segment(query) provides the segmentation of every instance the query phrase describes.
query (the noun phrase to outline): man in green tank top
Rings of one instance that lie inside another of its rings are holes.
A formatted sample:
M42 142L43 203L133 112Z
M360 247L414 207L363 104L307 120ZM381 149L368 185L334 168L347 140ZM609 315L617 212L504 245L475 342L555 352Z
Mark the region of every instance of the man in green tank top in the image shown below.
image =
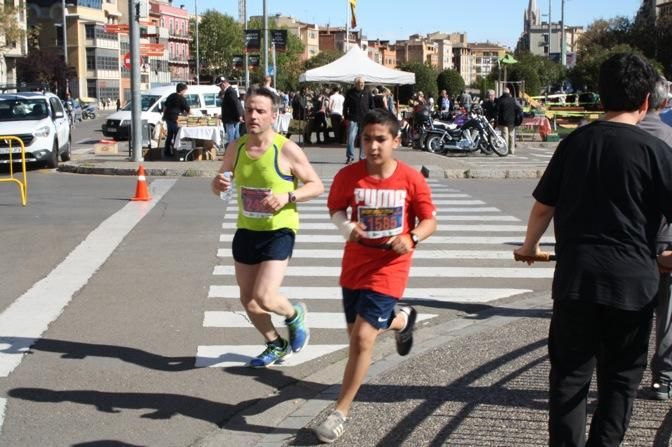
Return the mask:
M232 172L238 206L237 230L232 243L236 277L240 290L240 299L252 323L265 339L266 347L260 355L250 361L249 366L261 368L270 366L306 346L309 339L309 331L306 322L306 306L302 303L293 304L279 292L294 245L295 235L300 225L296 202L306 202L320 195L324 190L321 180L298 145L273 131L272 124L276 121L280 99L267 88L253 86L247 92L245 102L245 122L248 133L227 146L219 172L212 182L212 192L218 195L232 187L232 178L223 174ZM270 313L283 316L289 330L288 340L282 337L272 323Z

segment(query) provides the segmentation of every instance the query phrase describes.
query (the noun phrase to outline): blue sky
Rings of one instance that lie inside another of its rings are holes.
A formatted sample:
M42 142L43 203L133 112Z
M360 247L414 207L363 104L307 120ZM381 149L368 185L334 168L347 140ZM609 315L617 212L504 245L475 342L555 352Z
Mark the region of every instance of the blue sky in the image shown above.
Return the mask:
M448 32L467 32L469 41L488 41L514 46L522 30L523 14L530 0L415 0L358 0L357 14L358 24L368 39L394 40L407 38L411 34L437 31ZM292 16L304 21L321 25L331 24L337 26L345 25L348 0L267 0L268 15L279 13ZM621 15L633 17L641 4L641 0L565 0L565 21L567 25L584 26L599 18L610 18ZM238 18L238 0L174 0L173 5L185 4L185 8L193 12L197 1L198 9L201 13L208 9L214 9ZM263 0L247 0L248 15L261 15L263 10ZM561 0L551 0L551 15L554 22L560 19ZM544 15L548 13L549 0L535 0Z

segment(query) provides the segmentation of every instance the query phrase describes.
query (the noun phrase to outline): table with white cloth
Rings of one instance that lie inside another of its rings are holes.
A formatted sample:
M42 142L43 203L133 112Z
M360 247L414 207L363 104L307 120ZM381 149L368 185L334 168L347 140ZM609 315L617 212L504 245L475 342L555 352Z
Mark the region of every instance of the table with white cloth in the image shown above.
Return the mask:
M174 143L174 147L178 153L182 152L186 152L183 157L180 153L180 160L187 160L188 156L196 149L196 145L194 143L190 149L184 150L180 149L182 141L187 139L194 140L202 140L211 141L218 148L222 148L223 136L223 126L195 126L193 127L180 127L176 135Z

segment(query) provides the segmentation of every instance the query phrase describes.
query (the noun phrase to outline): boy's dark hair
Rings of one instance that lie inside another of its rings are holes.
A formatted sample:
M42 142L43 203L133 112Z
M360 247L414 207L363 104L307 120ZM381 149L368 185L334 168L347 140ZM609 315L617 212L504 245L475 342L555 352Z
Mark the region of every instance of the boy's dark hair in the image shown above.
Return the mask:
M255 84L250 86L245 95L246 99L250 98L254 96L262 96L266 97L270 99L272 104L272 111L277 114L280 104L278 96L269 89L265 87Z
M180 93L188 88L186 84L184 83L178 83L176 86L176 92L179 93Z
M399 123L397 117L389 112L388 110L380 108L375 108L366 113L362 122L362 129L364 129L367 125L378 124L382 125L388 128L389 131L393 138L399 136Z
M601 101L605 111L635 111L640 107L646 98L654 89L658 76L656 71L643 57L629 53L619 53L612 56L601 64L599 74L599 92Z

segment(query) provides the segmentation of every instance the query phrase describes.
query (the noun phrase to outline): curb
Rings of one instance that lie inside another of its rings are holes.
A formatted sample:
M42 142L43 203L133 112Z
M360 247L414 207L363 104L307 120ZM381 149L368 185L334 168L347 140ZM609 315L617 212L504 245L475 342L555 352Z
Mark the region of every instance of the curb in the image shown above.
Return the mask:
M65 163L60 165L57 170L60 172L78 174L104 175L113 176L137 176L137 168L127 167L113 167L97 166L89 164L83 164ZM145 168L145 175L153 177L161 177L165 176L176 177L212 177L217 174L217 170L211 170L197 169L189 167L185 169L155 168Z
M263 399L244 410L242 415L234 416L231 421L246 414L253 415L260 420L275 420L276 425L265 434L257 433L246 433L228 430L226 424L219 429L205 435L190 446L195 447L214 447L233 440L240 446L282 447L291 442L299 431L308 427L312 421L333 404L337 398L340 390L340 376L347 360L347 356L308 376L299 380L289 387L301 387L302 381L311 382L315 376L328 376L335 377L336 385L329 385L309 399L301 398L291 399L278 405L282 408L264 418L264 411L272 412L273 408L267 410ZM384 354L372 363L364 383L368 382L404 362L408 362L432 350L445 345L447 341L501 327L529 315L526 311L547 312L551 307L551 300L549 291L527 294L520 299L507 303L508 311L505 315L501 315L501 309L493 308L474 314L468 314L443 323L418 330L416 334L416 343L411 355L407 357L399 357L394 349L394 340L379 340L378 347L385 350Z
M435 165L422 165L421 171L424 177L429 178L460 179L539 179L543 174L544 170L535 168L527 169L445 169Z

